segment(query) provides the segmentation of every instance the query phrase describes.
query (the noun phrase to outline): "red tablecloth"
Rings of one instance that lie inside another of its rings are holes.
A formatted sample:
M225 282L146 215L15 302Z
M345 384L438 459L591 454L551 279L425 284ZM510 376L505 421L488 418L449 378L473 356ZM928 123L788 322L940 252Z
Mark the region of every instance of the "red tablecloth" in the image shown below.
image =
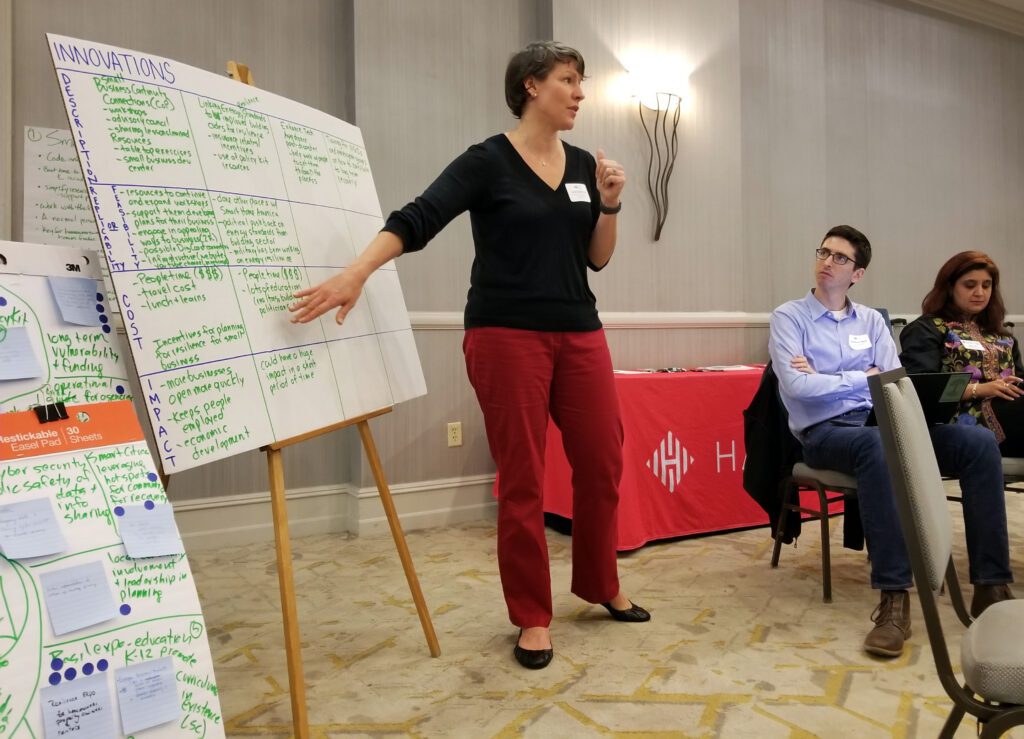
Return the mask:
M631 550L653 540L768 524L766 513L742 490L742 467L744 458L742 410L748 405L760 381L762 369L751 370L636 374L616 374L615 379L624 425L624 471L620 489L618 550ZM563 452L560 434L552 422L548 431L545 484L545 511L572 519L571 471Z

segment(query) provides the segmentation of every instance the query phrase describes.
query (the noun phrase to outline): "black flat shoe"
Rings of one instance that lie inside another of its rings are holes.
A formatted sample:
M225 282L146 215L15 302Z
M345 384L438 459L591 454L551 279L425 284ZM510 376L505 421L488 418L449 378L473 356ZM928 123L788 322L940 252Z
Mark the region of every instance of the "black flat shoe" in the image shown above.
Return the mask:
M631 602L630 608L623 610L615 609L609 602L600 604L606 608L615 620L623 622L645 622L651 620L651 614L644 608Z
M520 629L519 636L513 652L515 658L520 665L528 669L543 669L553 660L553 649L530 650L519 646L518 641L522 634L522 629Z

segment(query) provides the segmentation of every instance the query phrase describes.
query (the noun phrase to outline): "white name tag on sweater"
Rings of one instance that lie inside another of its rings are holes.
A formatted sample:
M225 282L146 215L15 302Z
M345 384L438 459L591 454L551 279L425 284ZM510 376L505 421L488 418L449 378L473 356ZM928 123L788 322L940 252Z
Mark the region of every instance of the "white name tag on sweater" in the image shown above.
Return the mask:
M871 341L868 335L861 335L849 334L848 339L850 348L856 350L864 350L870 348L872 345Z
M985 348L982 343L974 340L962 340L961 343L963 347L970 350L979 351L985 351Z
M581 183L566 183L565 187L571 202L590 202L590 196L585 184Z

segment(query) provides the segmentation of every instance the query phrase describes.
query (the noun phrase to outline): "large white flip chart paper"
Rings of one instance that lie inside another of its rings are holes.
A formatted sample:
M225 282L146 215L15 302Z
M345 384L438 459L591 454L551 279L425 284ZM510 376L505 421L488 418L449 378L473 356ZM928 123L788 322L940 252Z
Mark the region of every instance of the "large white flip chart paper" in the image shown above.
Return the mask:
M395 266L388 264L368 280L362 299L340 328L330 314L304 327L291 324L285 309L294 291L322 281L350 263L383 223L359 129L324 113L286 99L165 58L50 34L50 49L78 153L165 470L172 473L333 424L424 394L426 389Z
M4 343L27 339L32 354L38 362L38 372L23 373L16 379L1 379L6 376L0 371L0 413L29 409L34 406L58 402L70 404L90 403L131 398L123 337L119 337L113 329L100 277L100 255L95 251L74 247L0 241L0 357L4 356ZM91 325L83 325L84 319L71 314L89 312L96 318ZM75 295L87 280L93 286L87 295Z
M134 559L123 545L121 529L126 510L137 506L149 511L170 508L130 401L70 405L68 419L40 424L32 410L0 415L0 507L36 501L51 504L65 546L57 553L26 559L0 555L0 736L15 739L42 739L45 726L69 736L120 737L133 730L122 725L125 698L115 677L124 668L164 658L172 660L172 684L161 691L160 712L150 708L152 723L160 725L139 734L139 738L223 737L225 730L205 623L188 560L184 554ZM176 693L175 711L170 711L168 694ZM40 537L52 538L51 531L39 530Z

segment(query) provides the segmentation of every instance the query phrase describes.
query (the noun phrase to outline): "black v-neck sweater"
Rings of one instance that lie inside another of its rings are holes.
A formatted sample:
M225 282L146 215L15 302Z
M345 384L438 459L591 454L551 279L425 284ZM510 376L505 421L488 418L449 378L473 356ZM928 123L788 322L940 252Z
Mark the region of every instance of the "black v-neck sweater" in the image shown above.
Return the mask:
M566 158L565 173L557 189L553 189L531 170L503 133L471 147L451 163L420 197L389 216L383 229L397 235L402 240L404 253L420 250L456 216L469 210L475 249L465 315L465 328L490 326L546 331L587 331L601 328L595 298L587 282L587 268L598 270L585 256L599 215L599 194L596 188L594 158L582 149L563 143ZM590 201L570 200L570 192L580 193L583 184Z

